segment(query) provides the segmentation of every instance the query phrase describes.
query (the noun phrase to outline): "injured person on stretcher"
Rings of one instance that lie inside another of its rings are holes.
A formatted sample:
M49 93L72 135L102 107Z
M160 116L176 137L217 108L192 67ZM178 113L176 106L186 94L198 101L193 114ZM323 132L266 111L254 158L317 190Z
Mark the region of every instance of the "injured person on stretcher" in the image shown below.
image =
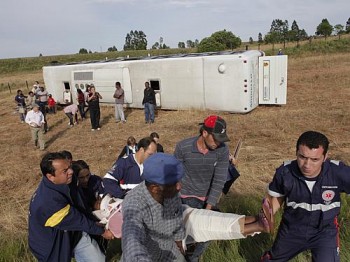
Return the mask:
M269 199L263 199L262 208L257 216L248 216L229 213L225 213L204 209L198 209L183 205L183 216L186 233L185 243L188 244L196 242L203 242L211 240L224 240L239 239L243 238L264 232L273 234L273 230L274 226L272 206L268 200ZM106 229L109 229L117 239L122 237L122 225L123 221L121 207L123 200L106 195L100 202L99 209L93 212L95 216L99 219L101 223L106 224Z

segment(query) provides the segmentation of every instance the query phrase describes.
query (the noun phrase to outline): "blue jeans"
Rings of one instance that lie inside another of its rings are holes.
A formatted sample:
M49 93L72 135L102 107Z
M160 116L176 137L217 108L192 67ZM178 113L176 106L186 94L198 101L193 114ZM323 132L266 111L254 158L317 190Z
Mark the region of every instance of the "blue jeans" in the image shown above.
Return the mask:
M149 122L153 123L154 122L155 112L154 114L155 109L155 105L150 103L145 103L144 106L145 120L148 124Z
M205 242L196 243L196 245L193 251L193 253L187 256L188 261L193 262L198 262L200 257L205 251L208 247L210 243L209 241ZM190 198L183 198L181 199L183 204L185 204L193 208L203 209L205 205L205 202L200 200L196 198L188 197Z
M74 255L77 262L105 262L105 256L101 251L96 241L90 237L87 233L83 232L82 233L82 237L74 249Z

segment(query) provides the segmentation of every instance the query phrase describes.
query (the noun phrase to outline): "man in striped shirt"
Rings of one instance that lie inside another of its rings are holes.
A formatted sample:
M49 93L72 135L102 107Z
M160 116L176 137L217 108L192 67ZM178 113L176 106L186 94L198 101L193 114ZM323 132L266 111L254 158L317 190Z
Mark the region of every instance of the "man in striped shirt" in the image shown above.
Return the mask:
M201 124L200 135L195 137L189 138L177 143L174 156L183 163L185 171L182 188L180 192L182 203L194 208L201 208L211 209L216 205L219 200L220 196L226 180L229 161L229 152L228 148L225 144L229 139L226 133L226 121L217 115L210 115ZM199 258L209 244L209 242L198 243L195 248L192 255L189 255L189 261L199 261Z

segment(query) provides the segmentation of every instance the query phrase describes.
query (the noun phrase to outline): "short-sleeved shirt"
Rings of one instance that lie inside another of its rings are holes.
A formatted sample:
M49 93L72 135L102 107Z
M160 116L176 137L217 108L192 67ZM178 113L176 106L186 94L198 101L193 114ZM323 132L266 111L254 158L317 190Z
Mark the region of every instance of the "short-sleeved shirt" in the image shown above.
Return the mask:
M304 235L317 235L319 231L328 228L335 231L336 227L335 220L340 211L341 201L340 195L342 192L350 194L350 167L341 162L332 160L327 160L323 163L321 173L318 175L311 192L307 184L307 180L300 171L296 160L285 163L277 169L273 179L268 188L269 195L276 197L284 197L285 201L285 206L283 216L281 223L281 228L288 228L289 234Z

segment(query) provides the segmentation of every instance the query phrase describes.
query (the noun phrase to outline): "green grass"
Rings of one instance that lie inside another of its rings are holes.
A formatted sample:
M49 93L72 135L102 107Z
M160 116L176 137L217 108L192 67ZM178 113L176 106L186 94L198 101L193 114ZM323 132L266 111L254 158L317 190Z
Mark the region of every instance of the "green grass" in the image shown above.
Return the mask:
M262 234L239 240L213 241L204 255L202 261L215 262L223 262L258 261L261 255L272 246L274 237L263 233ZM18 261L34 261L33 257L28 249L27 240L27 236L24 234L17 236L5 236L0 238L0 262ZM252 215L256 214L260 207L261 197L257 196L237 195L230 195L223 198L219 206L223 212L230 212L240 214ZM350 245L349 241L350 237L350 197L342 195L342 207L339 219L341 230L341 261L350 261ZM109 261L119 261L121 250L120 240L113 240L109 245L107 257ZM296 262L302 262L311 261L311 256L309 252L304 252L291 261ZM276 224L277 226L281 218L281 213L276 213Z
M27 239L27 234L23 234L19 235L14 235L2 235L0 238L0 262L18 262L27 261L25 262L36 261L30 252L29 253Z
M211 245L204 255L203 261L217 262L242 261L258 261L263 253L271 247L275 236L271 236L263 233L262 234L244 239L239 240L221 241L212 241ZM220 204L222 211L227 212L250 215L256 214L260 206L260 199L262 199L255 196L232 195L222 200ZM339 222L341 227L340 231L341 245L341 261L350 261L350 245L349 241L350 237L350 197L343 195L342 198L342 206L339 218ZM311 262L311 256L310 252L304 252L292 260L294 262ZM278 212L275 217L277 227L281 218L281 212Z

